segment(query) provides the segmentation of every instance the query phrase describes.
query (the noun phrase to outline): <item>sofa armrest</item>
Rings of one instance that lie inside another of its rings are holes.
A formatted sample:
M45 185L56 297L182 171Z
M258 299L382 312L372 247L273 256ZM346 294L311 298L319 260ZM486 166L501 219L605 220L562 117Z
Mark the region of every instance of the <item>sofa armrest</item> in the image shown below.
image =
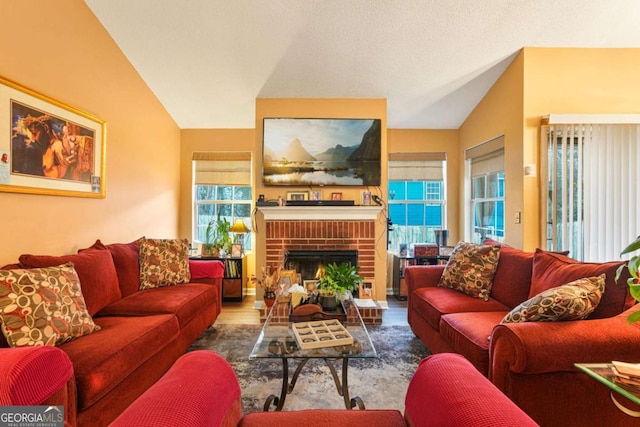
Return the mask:
M179 358L164 376L136 400L110 424L111 427L162 426L236 426L242 416L241 391L235 372L226 360L214 352L205 350L198 350L187 353Z
M537 424L489 381L467 360L461 355L450 353L442 353L429 356L422 360L409 384L405 401L405 418L409 426L445 426L456 427L480 425L486 427L523 426L537 426Z
M203 281L202 279L219 279L223 278L224 272L224 263L218 260L189 260L189 265L191 277L191 282L208 283L207 281Z
M621 360L631 362L640 362L640 324L627 324L627 317L630 313L640 310L640 304L617 316L601 319L558 322L528 322L496 325L492 331L490 347L490 364L489 379L501 389L505 390L509 380L509 373L533 374L576 371L573 363L605 363L614 360Z
M66 396L66 392L69 382L73 382L73 367L69 358L65 352L56 347L41 347L0 348L0 406L40 405L55 395ZM67 402L58 402L55 404L67 406Z
M445 265L421 265L419 266L412 266L406 267L404 272L405 276L405 280L407 284L408 292L410 294L419 288L426 287L436 287L445 268Z

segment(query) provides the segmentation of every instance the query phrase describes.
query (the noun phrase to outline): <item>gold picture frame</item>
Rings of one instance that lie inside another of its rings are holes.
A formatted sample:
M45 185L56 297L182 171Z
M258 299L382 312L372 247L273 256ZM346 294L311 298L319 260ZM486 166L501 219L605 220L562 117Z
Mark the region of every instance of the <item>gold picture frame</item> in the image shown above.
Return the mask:
M294 200L296 201L309 200L309 192L307 191L290 191L286 193L286 200Z
M287 290L290 287L295 283L296 283L297 278L297 274L296 270L282 270L280 275L281 279L281 283L285 285L285 289L283 290Z
M106 198L105 160L106 152L106 122L92 115L53 99L5 78L0 77L0 117L10 118L0 123L0 191L7 192L93 198Z

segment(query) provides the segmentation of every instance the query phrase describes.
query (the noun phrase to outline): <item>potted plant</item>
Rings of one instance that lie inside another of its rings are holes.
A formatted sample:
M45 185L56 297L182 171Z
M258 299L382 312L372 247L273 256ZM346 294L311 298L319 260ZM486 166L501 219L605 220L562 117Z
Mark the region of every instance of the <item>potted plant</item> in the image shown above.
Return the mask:
M362 277L358 275L359 266L354 266L349 263L345 262L338 264L334 262L328 264L322 268L320 268L317 276L318 282L317 286L320 292L322 306L326 310L335 310L337 306L337 302L339 297L346 295L347 291L351 292L358 288L359 283L363 281Z
M617 282L624 268L628 269L630 277L627 279L627 283L630 289L630 293L634 298L635 300L640 302L640 279L639 275L640 263L640 255L635 255L630 258L627 264L620 266L617 271L615 278ZM639 236L621 252L620 256L639 250L640 248L640 236ZM640 321L640 311L636 311L628 316L628 323Z
M230 222L225 217L221 217L220 213L218 213L217 219L209 222L205 231L205 241L202 246L202 256L213 257L219 257L221 249L226 253L230 253L232 242L229 230L231 226Z

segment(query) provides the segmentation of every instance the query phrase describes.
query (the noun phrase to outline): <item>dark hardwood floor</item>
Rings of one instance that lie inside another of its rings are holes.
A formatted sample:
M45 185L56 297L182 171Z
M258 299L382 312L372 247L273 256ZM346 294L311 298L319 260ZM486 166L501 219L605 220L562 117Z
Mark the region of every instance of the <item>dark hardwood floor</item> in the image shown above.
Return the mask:
M223 302L222 312L216 320L216 324L260 324L259 311L254 308L255 296L247 295L242 302ZM387 296L387 300L389 308L383 311L383 325L407 325L407 301L398 301L394 296Z

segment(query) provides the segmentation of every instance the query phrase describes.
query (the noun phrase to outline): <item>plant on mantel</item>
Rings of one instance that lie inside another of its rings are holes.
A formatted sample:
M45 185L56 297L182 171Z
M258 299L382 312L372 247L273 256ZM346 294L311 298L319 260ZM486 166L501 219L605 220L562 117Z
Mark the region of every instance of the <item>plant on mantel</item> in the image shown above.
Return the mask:
M640 260L640 255L633 255L628 262L617 269L615 280L618 281L622 272L625 268L629 270L630 278L626 281L630 289L630 293L636 301L640 302L640 280L639 276ZM640 250L640 236L639 236L621 252L621 256L635 251ZM627 319L628 323L632 323L640 321L640 311L637 311L629 315Z

